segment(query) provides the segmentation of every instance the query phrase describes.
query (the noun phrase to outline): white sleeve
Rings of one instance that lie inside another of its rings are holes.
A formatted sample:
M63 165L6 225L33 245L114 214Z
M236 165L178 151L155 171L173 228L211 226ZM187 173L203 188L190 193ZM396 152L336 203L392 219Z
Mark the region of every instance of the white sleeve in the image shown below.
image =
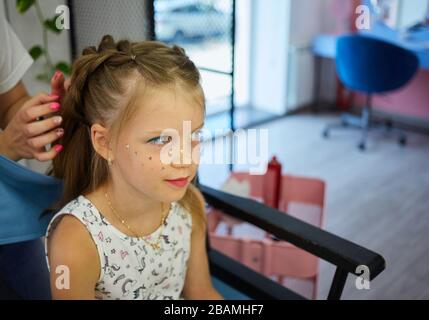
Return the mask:
M4 93L12 89L22 78L32 64L33 60L16 35L4 17L0 15L0 45L1 43L0 52L0 94Z

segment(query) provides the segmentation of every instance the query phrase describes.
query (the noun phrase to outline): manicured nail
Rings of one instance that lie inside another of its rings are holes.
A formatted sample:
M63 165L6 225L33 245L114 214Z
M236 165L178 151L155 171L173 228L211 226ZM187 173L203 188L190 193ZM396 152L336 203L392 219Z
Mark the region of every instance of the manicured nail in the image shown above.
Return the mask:
M54 99L58 99L60 97L58 95L50 93L49 96Z
M51 105L50 103L50 108L53 110L59 110L60 108L60 104L58 103L52 103Z
M62 121L62 117L58 116L56 116L57 117L54 117L53 121L55 122L53 123L60 124Z
M63 150L63 146L61 145L56 145L54 148L54 150L58 153L62 151Z
M58 78L63 74L59 71L56 71L53 77L54 80L58 80Z
M56 130L56 134L60 137L64 134L64 129L61 128Z

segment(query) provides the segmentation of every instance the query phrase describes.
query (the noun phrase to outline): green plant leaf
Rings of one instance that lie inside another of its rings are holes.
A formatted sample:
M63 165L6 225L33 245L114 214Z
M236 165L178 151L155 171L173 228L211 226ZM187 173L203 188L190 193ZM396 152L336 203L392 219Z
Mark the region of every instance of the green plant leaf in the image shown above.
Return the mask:
M33 59L33 60L37 60L40 56L44 54L44 50L41 46L37 45L35 46L33 46L29 51L30 54Z
M45 73L39 73L41 74L37 74L36 77L37 80L47 83L50 83L51 78Z
M53 32L57 34L61 33L62 30L57 28L55 23L58 16L53 17L55 18L50 19L46 19L44 22L44 27Z
M61 61L55 65L55 69L58 70L62 71L65 75L70 75L71 73L71 66L67 62Z
M17 0L16 3L16 7L19 13L23 14L24 13L34 4L35 0Z

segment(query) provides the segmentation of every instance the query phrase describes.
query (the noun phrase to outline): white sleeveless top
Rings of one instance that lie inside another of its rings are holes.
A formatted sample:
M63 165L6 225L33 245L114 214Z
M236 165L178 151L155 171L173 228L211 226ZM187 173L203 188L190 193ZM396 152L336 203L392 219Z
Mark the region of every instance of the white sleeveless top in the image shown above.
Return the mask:
M154 249L142 239L129 236L123 233L108 222L105 218L89 200L82 195L70 202L55 215L51 221L46 232L45 247L47 262L49 266L47 243L50 231L59 223L59 216L70 214L77 218L88 230L96 246L99 255L101 268L100 275L95 290L95 298L99 299L156 300L183 300L182 294L190 251L192 224L191 214L177 202L172 202L170 210L164 224L164 230L160 227L146 238L151 243L158 238L159 233L163 231L160 242L161 246L159 250Z

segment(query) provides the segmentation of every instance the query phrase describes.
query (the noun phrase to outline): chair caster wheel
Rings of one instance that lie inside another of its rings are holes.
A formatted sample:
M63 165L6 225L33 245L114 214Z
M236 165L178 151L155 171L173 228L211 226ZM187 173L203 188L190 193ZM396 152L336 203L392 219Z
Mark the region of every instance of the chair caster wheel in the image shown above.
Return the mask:
M328 131L327 129L323 131L322 136L325 138L329 138L329 129Z
M360 143L358 146L359 150L364 151L366 150L366 146L365 143Z

